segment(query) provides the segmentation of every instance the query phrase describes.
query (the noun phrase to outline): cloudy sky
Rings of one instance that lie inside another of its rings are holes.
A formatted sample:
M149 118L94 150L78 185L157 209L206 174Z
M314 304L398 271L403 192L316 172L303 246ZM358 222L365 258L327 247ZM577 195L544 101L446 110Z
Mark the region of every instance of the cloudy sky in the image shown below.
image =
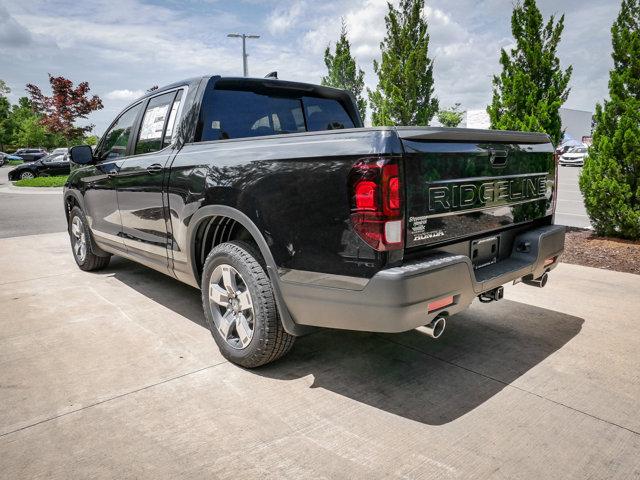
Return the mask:
M203 0L168 0L155 2L139 0L86 0L82 1L48 0L0 0L0 76L12 89L11 100L23 96L26 82L47 87L47 73L66 76L75 82L88 81L94 93L103 98L105 108L89 117L100 135L120 109L152 85L163 85L184 78L205 74L241 75L241 41L225 37L228 32L245 32L262 35L261 39L249 41L249 67L251 76L262 76L277 69L280 78L318 83L325 72L322 53L326 45L338 36L341 16L347 22L354 55L366 74L366 84L372 88L376 84L371 61L379 56L379 44L385 32L386 0ZM436 92L444 108L459 101L465 109L484 108L491 97L491 78L499 69L499 48L511 45L510 26L512 0L427 0L426 12L431 32L431 54L435 59ZM606 96L610 54L610 28L619 7L619 0L537 0L545 16L566 14L565 31L559 53L563 66L573 65L572 92L565 107L592 111L595 103Z

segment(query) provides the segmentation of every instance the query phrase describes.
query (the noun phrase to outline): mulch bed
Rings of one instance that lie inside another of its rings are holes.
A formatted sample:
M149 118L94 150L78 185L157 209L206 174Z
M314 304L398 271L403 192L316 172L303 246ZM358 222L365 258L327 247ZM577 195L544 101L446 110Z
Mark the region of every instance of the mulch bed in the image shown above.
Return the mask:
M572 228L567 228L564 253L561 257L561 262L636 274L640 274L640 241L633 241L614 238L596 236L591 230Z

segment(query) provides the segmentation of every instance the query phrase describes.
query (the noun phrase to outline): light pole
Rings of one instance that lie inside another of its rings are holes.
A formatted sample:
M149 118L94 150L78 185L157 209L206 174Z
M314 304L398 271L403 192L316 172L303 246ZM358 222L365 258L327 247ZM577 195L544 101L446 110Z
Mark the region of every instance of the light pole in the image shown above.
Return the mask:
M253 39L257 39L261 37L258 35L254 35L242 33L243 34L235 33L231 33L226 36L232 38L242 38L242 44L243 66L243 76L246 77L248 76L248 55L246 52L246 38Z

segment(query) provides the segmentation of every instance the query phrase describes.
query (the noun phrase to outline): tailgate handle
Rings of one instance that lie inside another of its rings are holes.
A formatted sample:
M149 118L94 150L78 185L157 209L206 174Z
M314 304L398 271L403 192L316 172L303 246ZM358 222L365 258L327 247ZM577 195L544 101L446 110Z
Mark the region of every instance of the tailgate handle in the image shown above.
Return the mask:
M502 167L506 165L508 152L505 150L489 150L489 159L491 164L495 167Z

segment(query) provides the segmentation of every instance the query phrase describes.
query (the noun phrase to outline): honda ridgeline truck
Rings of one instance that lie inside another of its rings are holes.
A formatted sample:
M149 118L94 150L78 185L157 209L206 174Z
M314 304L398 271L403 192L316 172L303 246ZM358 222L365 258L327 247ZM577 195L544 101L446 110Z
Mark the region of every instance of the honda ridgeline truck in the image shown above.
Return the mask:
M424 127L363 127L353 97L343 90L273 79L225 78L214 76L187 80L150 92L126 108L111 124L94 151L86 145L71 149L73 169L63 192L74 259L82 270L105 269L112 254L126 257L201 289L204 313L214 339L227 359L245 367L257 367L281 357L310 326L379 332L402 332L422 326L436 339L444 330L446 318L467 308L477 296L484 303L502 298L502 285L515 280L542 287L564 248L564 228L552 225L557 189L555 152L547 134Z

